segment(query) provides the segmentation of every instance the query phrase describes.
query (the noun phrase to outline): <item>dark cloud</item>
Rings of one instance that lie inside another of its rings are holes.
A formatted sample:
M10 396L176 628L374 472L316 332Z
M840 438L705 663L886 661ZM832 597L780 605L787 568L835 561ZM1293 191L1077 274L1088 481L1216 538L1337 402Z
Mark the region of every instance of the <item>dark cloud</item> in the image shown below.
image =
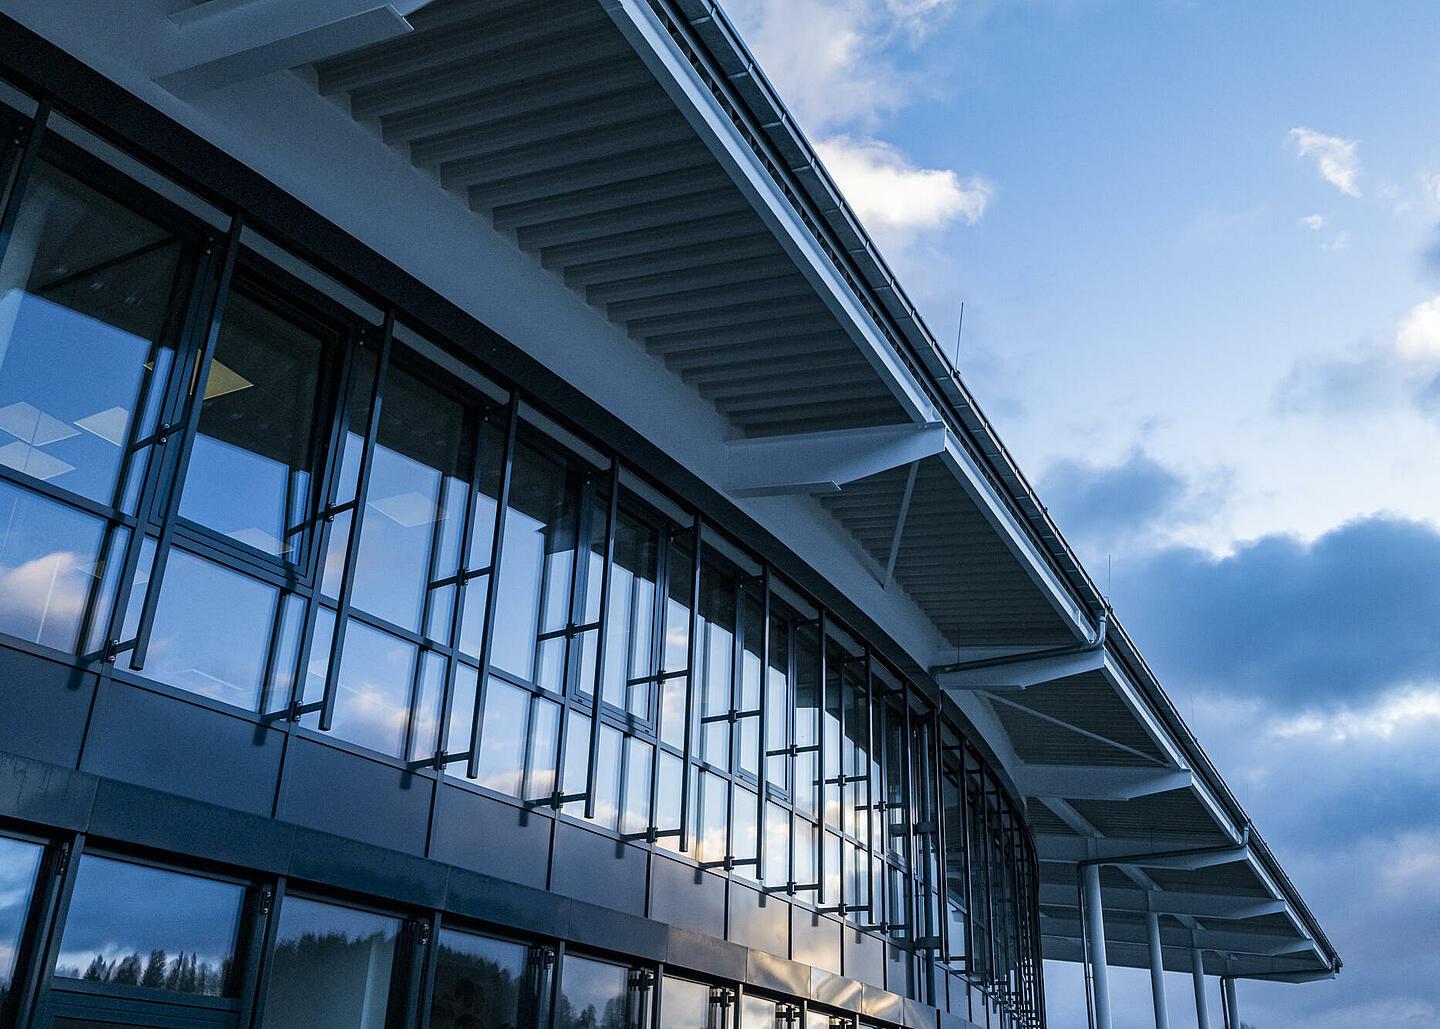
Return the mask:
M1167 680L1293 709L1339 702L1359 703L1392 687L1440 676L1440 532L1426 524L1382 515L1349 522L1308 543L1277 534L1242 545L1222 559L1193 548L1169 547L1143 556L1126 574L1126 595L1117 599L1117 611Z
M1186 496L1189 488L1185 479L1140 450L1136 450L1122 464L1105 467L1074 461L1060 461L1049 470L1039 485L1039 492L1069 537L1079 540L1108 541L1140 533L1168 514L1172 513Z

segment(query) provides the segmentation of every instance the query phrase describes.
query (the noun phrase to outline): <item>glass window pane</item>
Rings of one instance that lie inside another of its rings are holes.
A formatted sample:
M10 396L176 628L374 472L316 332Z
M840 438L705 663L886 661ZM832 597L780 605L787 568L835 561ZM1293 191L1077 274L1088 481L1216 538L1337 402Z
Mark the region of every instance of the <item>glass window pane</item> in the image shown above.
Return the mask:
M185 479L180 509L182 515L268 554L291 557L297 553L311 498L311 476L316 463L320 379L324 344L316 334L238 291L228 297L214 357L210 361L198 429Z
M628 973L626 968L567 954L564 960L556 1006L554 1029L627 1029L626 1009Z
M0 463L102 503L115 504L128 445L150 431L143 418L172 364L172 352L162 340L172 308L181 251L181 242L164 230L41 160L32 171L0 270Z
M657 567L659 550L659 531L621 510L619 515L613 568L607 634L603 700L607 704L648 722L654 686L651 682L629 687L629 680L650 676L653 672L652 644L654 632Z
M105 532L105 523L70 507L0 481L0 631L64 651L76 651L88 609L98 600ZM112 543L113 562L119 564L120 548ZM92 620L98 622L109 612L97 611Z
M358 349L351 354L352 365L346 402L346 432L341 451L341 461L334 501L337 506L352 503L357 494L359 472L363 457L364 436L368 426L375 380L377 359L370 349ZM335 517L330 527L322 570L322 590L325 595L333 598L338 596L346 551L353 522L353 510L346 510Z
M232 970L245 893L243 886L87 854L81 858L54 972L55 976L213 996L234 995Z
M402 924L398 918L336 906L297 897L286 897L281 908L270 972L269 994L264 1010L263 1029L342 1029L382 1029L386 1026L397 937Z
M450 930L440 932L431 1012L429 1022L431 1029L517 1029L522 1020L522 1009L530 1005L526 976L529 948L521 944Z
M477 781L485 787L513 796L519 796L523 769L525 734L527 729L529 692L497 678L490 678L486 689Z
M711 988L705 985L665 975L662 982L660 1029L717 1029L711 1019Z
M599 738L597 772L595 778L596 797L594 822L607 828L615 828L620 803L621 733L612 727L602 723ZM572 710L569 716L571 720L567 733L563 790L567 795L584 794L587 783L589 735L591 722L589 717ZM564 813L583 818L584 801L574 801L563 806Z
M177 548L171 550L165 573L144 672L147 677L248 710L261 710L267 649L281 594L278 589ZM137 609L143 602L143 589L138 583L129 603Z
M338 737L391 756L405 755L406 732L417 651L414 645L355 620L350 620L346 631L337 689L331 732ZM306 724L318 725L318 714L307 715Z
M702 568L699 654L700 670L698 711L692 717L703 718L728 713L731 709L732 670L734 666L737 606L736 585L729 567L707 560ZM730 724L723 720L700 723L700 756L705 762L723 769L729 768Z
M651 767L653 749L651 745L635 737L626 737L625 784L624 792L625 800L620 829L621 833L637 833L646 831L650 825L649 812L650 805Z
M0 1011L3 1007L10 991L26 920L44 849L38 844L0 836Z
M403 369L393 367L388 374L368 490L352 601L361 609L402 627L419 632L429 583L452 576L458 571L459 542L473 457L466 442L464 407ZM448 620L431 628L448 634Z
M757 996L747 994L742 1001L742 1016L740 1029L777 1029L777 1005L773 1002Z
M578 479L566 463L523 441L517 441L502 549L492 656L495 666L534 682L542 680L537 637L540 633L563 628L569 623L570 596L578 529ZM557 661L550 659L549 685L558 685Z

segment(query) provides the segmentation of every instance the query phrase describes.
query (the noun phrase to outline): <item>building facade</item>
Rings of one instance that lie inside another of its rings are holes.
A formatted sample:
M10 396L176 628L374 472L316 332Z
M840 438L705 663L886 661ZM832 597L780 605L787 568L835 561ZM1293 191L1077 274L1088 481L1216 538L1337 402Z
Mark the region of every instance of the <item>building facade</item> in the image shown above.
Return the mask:
M916 343L920 320L792 129L720 11L702 4L563 2L93 4L77 1L0 7L0 729L0 1025L718 1028L1044 1026L1043 957L1088 960L1095 1024L1107 1024L1106 960L1224 976L1305 980L1338 970L1334 952L1044 515L952 370Z

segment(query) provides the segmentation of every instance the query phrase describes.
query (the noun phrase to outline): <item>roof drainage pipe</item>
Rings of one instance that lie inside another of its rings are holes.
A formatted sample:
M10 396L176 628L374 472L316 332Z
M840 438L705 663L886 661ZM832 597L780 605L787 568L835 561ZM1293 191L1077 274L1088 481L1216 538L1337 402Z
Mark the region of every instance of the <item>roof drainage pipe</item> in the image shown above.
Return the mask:
M1244 858L1249 852L1249 825L1243 828L1239 844L1086 859L1077 863L1077 886L1082 924L1082 958L1085 970L1087 1007L1090 1029L1112 1029L1103 921L1103 904L1100 881L1100 868L1106 865L1148 867L1195 868ZM1156 1026L1163 1026L1165 1017L1161 995L1157 993ZM1197 971L1197 991L1203 982L1203 971ZM1197 961L1200 953L1198 948L1193 952ZM1200 1029L1210 1029L1203 1022ZM1204 995L1197 992L1197 1001Z

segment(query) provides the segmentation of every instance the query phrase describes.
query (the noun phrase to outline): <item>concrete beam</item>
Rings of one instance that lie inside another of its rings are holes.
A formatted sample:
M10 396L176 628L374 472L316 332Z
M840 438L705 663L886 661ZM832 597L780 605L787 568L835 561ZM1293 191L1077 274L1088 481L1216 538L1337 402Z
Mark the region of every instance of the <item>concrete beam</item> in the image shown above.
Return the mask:
M727 444L727 491L738 497L838 492L845 484L920 460L944 451L948 431L941 422L929 422L917 425L897 425L735 440Z
M232 0L215 0L177 13L171 18L179 27L169 66L155 75L155 81L177 97L190 98L221 87L277 71L331 57L412 32L412 27L405 17L429 0Z

